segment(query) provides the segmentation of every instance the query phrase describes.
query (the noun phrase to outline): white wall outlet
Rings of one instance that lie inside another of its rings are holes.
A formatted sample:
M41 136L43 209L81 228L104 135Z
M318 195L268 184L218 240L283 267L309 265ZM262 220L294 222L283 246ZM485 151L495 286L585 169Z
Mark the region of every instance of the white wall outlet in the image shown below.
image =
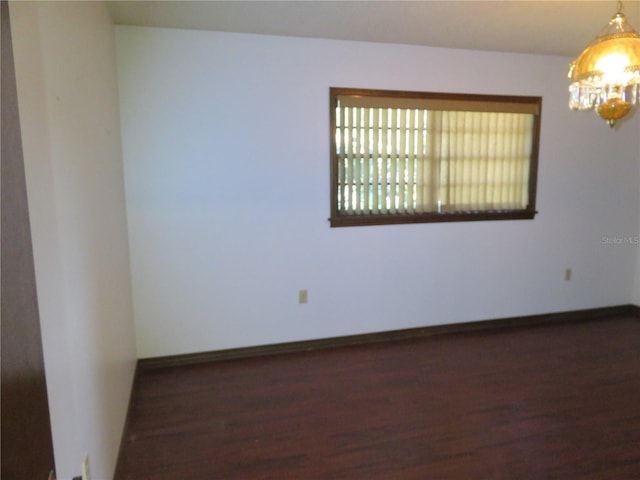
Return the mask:
M299 304L304 304L308 303L308 290L304 289L298 291L298 298Z
M91 480L90 465L89 459L89 455L87 454L84 459L83 463L82 464L82 480Z
M568 268L565 271L565 281L570 281L572 277L572 269Z

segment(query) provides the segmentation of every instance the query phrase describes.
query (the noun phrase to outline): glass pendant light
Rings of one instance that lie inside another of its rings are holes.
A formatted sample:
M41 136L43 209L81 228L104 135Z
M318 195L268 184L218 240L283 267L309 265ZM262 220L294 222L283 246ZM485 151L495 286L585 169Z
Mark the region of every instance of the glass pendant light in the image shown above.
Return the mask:
M570 91L569 107L573 110L593 110L613 128L616 121L628 114L632 107L640 101L640 35L631 27L622 11L622 3L618 2L617 12L600 33L570 65L568 76L570 80L569 93Z

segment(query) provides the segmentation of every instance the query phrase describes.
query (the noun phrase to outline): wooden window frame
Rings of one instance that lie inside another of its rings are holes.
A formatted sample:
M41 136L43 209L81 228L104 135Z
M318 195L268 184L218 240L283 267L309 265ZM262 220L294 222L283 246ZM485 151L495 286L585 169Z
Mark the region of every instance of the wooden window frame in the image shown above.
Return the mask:
M473 221L510 220L533 219L536 213L536 198L542 98L531 96L513 96L423 92L361 89L330 87L330 98L331 200L331 215L329 219L331 227L360 226L398 224ZM528 177L528 205L521 209L404 213L400 212L345 214L339 211L339 195L338 158L336 142L336 113L338 98L345 96L364 99L368 97L386 97L395 102L426 102L433 101L446 106L448 101L493 104L520 104L533 107L532 140Z

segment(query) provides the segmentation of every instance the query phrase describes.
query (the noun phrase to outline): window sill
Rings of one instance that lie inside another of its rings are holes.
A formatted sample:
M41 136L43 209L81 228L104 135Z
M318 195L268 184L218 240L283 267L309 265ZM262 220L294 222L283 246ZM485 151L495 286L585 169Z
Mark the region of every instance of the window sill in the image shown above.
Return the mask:
M479 221L512 220L532 220L537 212L530 210L510 210L508 211L458 212L453 212L413 214L401 214L397 213L387 214L360 214L333 216L329 219L331 227L363 226L426 223L456 222Z

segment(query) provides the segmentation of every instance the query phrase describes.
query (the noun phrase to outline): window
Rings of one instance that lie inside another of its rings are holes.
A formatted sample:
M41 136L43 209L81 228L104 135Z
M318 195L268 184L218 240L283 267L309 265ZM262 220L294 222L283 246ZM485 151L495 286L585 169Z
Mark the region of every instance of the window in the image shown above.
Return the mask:
M534 218L541 103L541 97L470 95L331 88L331 227L345 226L452 221L519 219Z

